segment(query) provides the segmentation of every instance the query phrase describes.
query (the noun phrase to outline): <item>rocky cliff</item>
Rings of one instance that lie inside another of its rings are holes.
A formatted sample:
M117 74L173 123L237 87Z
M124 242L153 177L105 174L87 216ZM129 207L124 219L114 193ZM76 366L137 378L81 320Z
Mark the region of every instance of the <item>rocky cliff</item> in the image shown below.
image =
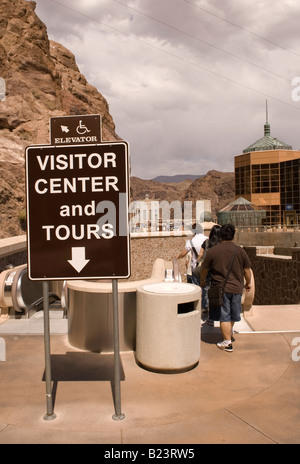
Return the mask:
M216 213L229 204L235 199L235 180L234 173L219 172L214 170L208 172L207 175L196 180L192 184L185 192L183 196L183 201L191 201L197 199L205 200L206 199L211 200L212 213L216 216Z
M132 194L133 200L144 200L147 194L151 200L165 200L170 203L174 201L181 201L182 205L186 201L192 201L195 214L196 200L210 200L214 220L216 220L218 211L235 200L235 188L234 173L227 173L215 171L210 171L204 176L202 176L194 181L188 180L178 183L171 184L169 183L165 184L151 180L142 180L138 178L132 178L131 181Z
M0 238L22 233L19 222L19 214L24 208L24 157L25 147L32 144L49 144L49 117L82 114L101 114L103 123L102 132L103 140L110 141L120 139L115 132L115 126L109 111L107 102L95 87L91 86L78 69L74 55L60 44L49 41L46 27L35 14L35 2L22 0L1 0L0 7L0 77L6 88L6 98L0 102Z

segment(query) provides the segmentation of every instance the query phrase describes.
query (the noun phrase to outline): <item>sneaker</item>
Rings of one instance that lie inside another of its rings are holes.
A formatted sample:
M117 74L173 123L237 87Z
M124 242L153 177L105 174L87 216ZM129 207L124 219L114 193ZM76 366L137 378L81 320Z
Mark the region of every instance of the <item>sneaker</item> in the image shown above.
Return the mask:
M229 343L225 341L222 342L218 343L217 342L217 347L222 350L225 351L229 352L233 352L233 347L232 343Z

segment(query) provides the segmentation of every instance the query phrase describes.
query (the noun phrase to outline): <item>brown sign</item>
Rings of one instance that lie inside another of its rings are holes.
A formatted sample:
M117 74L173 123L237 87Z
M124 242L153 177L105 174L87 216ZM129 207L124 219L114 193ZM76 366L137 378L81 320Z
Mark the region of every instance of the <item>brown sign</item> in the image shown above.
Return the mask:
M110 279L126 278L130 277L130 256L128 215L129 193L128 146L126 142L114 142L105 144L77 146L33 146L26 149L26 156L28 259L29 279L34 280L63 280L112 278Z
M101 127L101 115L78 115L76 116L58 117L50 118L50 133L51 145L96 144L102 142Z

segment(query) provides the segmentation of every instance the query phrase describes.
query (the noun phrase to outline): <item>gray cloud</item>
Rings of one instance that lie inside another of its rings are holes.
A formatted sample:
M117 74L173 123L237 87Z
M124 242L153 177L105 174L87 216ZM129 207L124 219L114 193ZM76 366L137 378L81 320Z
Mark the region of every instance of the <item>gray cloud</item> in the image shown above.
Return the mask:
M296 0L270 0L238 2L234 0L97 0L37 0L37 13L47 26L50 38L60 42L74 53L80 68L87 78L107 99L120 136L130 143L132 159L132 173L143 178L150 178L161 174L204 173L211 169L233 171L233 157L263 135L265 99L269 98L271 134L300 149L299 125L300 104L292 101L292 79L300 74L299 64L300 44L298 33L300 13L300 3ZM295 55L283 48L294 50Z

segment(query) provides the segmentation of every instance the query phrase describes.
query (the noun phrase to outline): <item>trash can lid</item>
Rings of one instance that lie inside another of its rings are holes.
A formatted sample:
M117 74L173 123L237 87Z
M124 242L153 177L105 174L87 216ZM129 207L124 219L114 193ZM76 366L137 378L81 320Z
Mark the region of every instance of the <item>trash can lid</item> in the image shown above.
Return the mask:
M142 290L152 293L174 294L179 294L192 293L196 290L194 286L190 284L180 283L156 283L158 284L145 285Z

